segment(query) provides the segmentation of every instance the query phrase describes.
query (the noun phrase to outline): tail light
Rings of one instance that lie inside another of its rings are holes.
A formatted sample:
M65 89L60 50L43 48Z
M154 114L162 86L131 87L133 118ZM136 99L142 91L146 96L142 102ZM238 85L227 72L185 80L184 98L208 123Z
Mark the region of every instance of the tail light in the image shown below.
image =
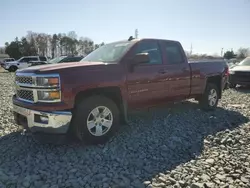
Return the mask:
M226 67L225 70L225 75L228 76L229 76L229 67Z

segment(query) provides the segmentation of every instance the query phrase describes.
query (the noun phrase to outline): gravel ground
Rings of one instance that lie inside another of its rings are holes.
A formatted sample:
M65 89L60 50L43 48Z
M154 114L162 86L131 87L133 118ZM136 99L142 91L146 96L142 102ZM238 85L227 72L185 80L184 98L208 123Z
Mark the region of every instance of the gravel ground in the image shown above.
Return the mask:
M248 121L250 113L250 95L248 90L228 90L224 92L223 100L219 104L219 108L214 112L202 112L194 101L187 101L168 108L162 107L130 114L129 125L123 126L118 134L105 145L93 146L84 146L76 143L58 146L37 144L28 136L21 135L14 123L11 113L11 98L13 91L9 86L13 81L13 74L7 73L0 73L0 153L0 187L35 187L42 188L49 187L53 188L62 187L82 187L86 188L93 187L137 187L189 187L193 188L206 187L250 187L250 125Z

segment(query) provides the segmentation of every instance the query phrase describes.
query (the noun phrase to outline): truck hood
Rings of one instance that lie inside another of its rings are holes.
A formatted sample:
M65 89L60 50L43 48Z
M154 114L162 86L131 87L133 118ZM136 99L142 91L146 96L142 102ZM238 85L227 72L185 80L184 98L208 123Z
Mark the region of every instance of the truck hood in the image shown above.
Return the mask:
M230 68L231 71L243 71L250 72L250 66L238 66L240 65Z
M27 68L23 69L17 72L40 72L51 71L55 71L64 69L80 67L92 66L99 65L105 65L108 63L100 62L74 62L70 63L64 63L50 64L44 65L34 66Z

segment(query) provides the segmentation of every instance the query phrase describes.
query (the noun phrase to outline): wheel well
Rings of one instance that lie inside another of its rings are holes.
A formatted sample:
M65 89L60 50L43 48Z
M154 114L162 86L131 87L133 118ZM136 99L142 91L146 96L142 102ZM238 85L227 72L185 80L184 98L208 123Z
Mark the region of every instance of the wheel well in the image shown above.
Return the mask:
M101 88L91 89L84 91L79 92L76 96L75 99L74 103L74 107L84 98L86 98L95 95L101 95L106 97L114 101L119 109L120 110L121 118L121 119L123 118L124 110L123 102L120 88L118 87L104 87L106 88Z
M221 76L211 76L213 77L209 77L207 80L207 83L211 83L216 85L218 87L219 91L219 97L220 99L222 95L221 80L222 79Z

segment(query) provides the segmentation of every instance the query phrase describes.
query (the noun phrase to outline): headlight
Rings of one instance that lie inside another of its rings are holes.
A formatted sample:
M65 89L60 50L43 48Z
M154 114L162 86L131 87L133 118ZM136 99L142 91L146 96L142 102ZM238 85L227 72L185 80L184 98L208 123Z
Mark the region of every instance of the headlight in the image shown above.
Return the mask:
M38 101L56 101L60 100L60 91L37 91L38 97Z
M59 87L59 78L57 77L38 77L36 78L37 80L37 86L50 87Z
M234 74L235 72L231 70L229 70L229 74Z

